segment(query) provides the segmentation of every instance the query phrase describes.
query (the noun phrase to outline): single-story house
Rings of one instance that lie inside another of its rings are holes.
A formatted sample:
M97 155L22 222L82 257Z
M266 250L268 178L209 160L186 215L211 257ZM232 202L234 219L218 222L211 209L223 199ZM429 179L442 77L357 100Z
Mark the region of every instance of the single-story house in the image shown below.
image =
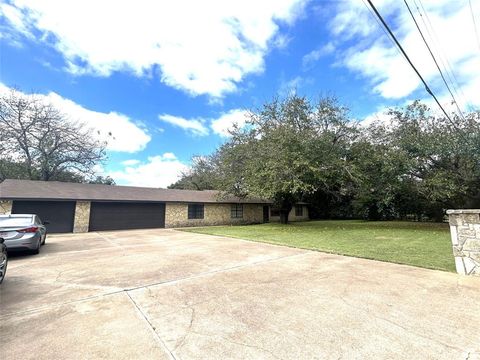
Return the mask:
M85 184L51 181L39 181L6 179L0 185L0 214L37 213L42 220L49 222L48 231L57 233L152 228L168 228L194 226L261 223L280 220L278 211L272 208L270 201L259 199L241 199L234 197L219 197L220 192L209 190L202 191L92 184ZM305 203L298 203L292 210L289 216L289 221L308 220L308 210Z

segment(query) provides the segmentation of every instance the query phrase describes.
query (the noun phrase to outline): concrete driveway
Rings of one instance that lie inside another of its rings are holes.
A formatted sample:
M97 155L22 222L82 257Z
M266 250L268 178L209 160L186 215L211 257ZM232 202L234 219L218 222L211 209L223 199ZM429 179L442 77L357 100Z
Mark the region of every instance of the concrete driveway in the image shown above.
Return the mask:
M449 273L219 237L186 233L170 230L143 230L50 236L40 255L11 258L6 279L0 289L0 359L90 359L103 358L126 359L224 359L228 358L271 359L343 359L386 358L419 359L474 359L480 357L480 278L464 277Z

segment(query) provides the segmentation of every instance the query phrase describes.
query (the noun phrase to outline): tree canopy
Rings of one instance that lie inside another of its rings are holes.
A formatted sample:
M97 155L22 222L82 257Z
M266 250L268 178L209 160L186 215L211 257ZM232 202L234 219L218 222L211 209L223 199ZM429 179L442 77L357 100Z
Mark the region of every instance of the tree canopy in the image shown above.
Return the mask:
M304 199L318 190L330 191L332 186L338 179L349 175L345 158L349 144L356 135L355 125L349 121L347 109L339 104L334 98L323 98L313 103L304 97L292 96L282 100L276 99L264 105L259 111L250 113L246 126L234 128L231 132L231 138L209 157L211 186L242 198L251 196L272 199L278 208L283 222L288 222L288 214L295 203ZM190 176L200 176L206 180L206 175L198 171L198 166L194 165Z
M378 121L367 127L351 119L347 108L331 97L319 98L316 102L295 94L284 99L276 99L263 105L259 110L250 112L246 126L233 128L229 139L212 154L194 163L192 168L173 188L217 189L242 197L261 197L273 200L280 211L282 221L287 223L289 210L298 201L309 201L312 215L320 217L350 217L376 219L412 218L442 220L445 209L451 207L471 207L480 205L480 112L471 112L463 118L452 114L454 124L444 117L436 115L425 105L417 101L403 108L389 109L387 121Z

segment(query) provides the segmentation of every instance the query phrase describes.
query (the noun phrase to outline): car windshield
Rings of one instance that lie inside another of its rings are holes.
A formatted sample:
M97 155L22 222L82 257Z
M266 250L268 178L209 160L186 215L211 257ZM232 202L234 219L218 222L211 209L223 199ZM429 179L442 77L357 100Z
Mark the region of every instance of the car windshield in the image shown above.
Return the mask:
M29 217L0 217L0 228L5 227L6 227L27 226L32 224L32 218L31 216Z

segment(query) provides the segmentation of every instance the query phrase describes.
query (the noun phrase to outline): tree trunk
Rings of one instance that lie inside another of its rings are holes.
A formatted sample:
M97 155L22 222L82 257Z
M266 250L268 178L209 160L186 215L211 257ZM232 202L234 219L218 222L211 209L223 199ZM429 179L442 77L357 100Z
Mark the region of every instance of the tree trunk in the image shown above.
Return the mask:
M438 223L442 223L444 221L445 213L443 209L436 209L434 215L434 221Z
M368 208L368 220L375 221L379 221L381 218L378 207L376 204L371 204Z
M280 212L280 223L284 224L288 224L288 220L289 214L292 208L293 207L291 203L288 203L284 202L281 207Z
M288 217L289 213L290 212L283 209L281 210L280 211L280 223L283 224L288 224Z

